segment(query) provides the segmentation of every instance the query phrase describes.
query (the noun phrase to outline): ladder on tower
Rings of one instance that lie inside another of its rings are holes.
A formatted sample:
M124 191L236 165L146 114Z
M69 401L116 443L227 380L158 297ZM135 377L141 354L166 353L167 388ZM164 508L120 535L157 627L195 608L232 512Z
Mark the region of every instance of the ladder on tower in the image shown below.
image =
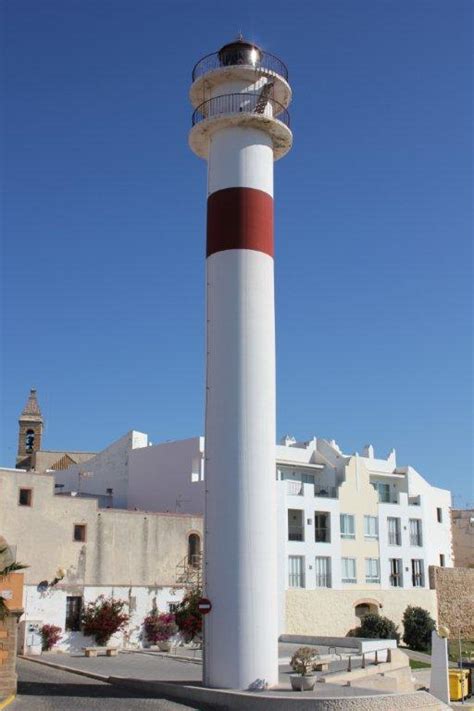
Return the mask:
M267 82L263 87L257 99L256 104L254 109L254 113L260 114L264 114L267 105L269 101L271 92L273 88L274 84L273 82Z

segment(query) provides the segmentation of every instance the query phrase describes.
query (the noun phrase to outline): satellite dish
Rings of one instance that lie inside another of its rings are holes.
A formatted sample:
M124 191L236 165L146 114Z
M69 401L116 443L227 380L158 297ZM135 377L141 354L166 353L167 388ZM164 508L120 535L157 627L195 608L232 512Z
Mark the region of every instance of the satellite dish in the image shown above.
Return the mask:
M37 591L41 593L46 591L48 588L48 581L46 580L42 581L37 585Z

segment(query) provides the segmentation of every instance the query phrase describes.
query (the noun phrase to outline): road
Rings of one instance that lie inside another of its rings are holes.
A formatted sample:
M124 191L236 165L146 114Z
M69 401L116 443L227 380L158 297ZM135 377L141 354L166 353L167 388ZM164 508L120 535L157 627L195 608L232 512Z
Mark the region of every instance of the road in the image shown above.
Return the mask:
M92 711L96 709L103 711L179 711L200 711L198 707L185 705L162 699L149 699L138 693L127 691L109 684L68 672L61 671L24 660L18 659L17 669L19 678L17 699L8 707L8 711Z

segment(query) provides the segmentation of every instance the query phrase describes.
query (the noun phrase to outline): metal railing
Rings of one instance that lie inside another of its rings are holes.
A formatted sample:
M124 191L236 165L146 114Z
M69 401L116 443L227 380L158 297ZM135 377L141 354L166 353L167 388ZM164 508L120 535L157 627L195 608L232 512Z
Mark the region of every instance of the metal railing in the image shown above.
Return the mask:
M202 585L202 568L203 558L202 553L198 554L187 555L177 564L175 576L176 584L189 588L200 588Z
M321 574L316 573L315 578L315 583L316 587L321 588L331 588L331 573Z
M337 488L332 486L328 486L320 485L315 484L314 489L314 495L318 497L334 498L338 498Z
M192 125L194 126L202 121L219 116L224 115L240 114L244 113L249 114L263 115L272 118L276 118L287 126L290 127L290 119L289 114L283 105L271 97L266 98L262 97L262 93L254 92L236 93L222 95L214 97L204 102L197 107L193 113L192 118Z
M367 656L373 654L375 655L373 662L374 665L379 665L377 664L383 663L379 658L380 653L386 652L385 663L391 663L392 656L392 652L391 648L384 648L369 651L362 653L361 660L361 667L359 668L365 669L368 662L369 666L372 660ZM354 657L357 661L360 659L360 655L348 655L348 661L347 672L351 672L353 668L353 664L352 660Z
M304 541L304 526L291 526L291 524L288 528L288 541Z
M286 80L288 80L288 70L285 64L277 57L267 52L259 50L259 57L251 64L243 64L239 61L229 66L248 66L256 70L260 70L272 72L280 75ZM219 52L215 52L205 56L197 62L192 71L192 79L193 83L199 77L208 72L226 66L230 64L223 64L219 56Z

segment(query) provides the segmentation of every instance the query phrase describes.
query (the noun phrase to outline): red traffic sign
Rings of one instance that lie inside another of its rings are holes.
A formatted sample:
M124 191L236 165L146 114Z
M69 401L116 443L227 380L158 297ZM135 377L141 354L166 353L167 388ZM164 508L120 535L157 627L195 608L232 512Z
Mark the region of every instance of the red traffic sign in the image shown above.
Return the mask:
M212 605L211 601L207 598L201 598L198 603L198 610L204 615L208 614L211 610L212 609Z

